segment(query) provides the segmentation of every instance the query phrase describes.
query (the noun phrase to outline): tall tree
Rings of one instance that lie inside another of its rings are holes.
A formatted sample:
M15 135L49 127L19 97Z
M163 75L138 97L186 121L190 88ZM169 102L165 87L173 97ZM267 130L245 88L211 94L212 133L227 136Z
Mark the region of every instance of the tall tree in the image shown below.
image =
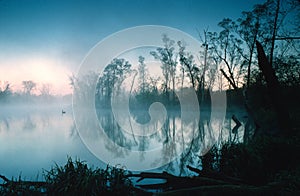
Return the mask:
M251 12L242 12L242 17L237 20L237 25L234 26L234 29L236 32L244 42L246 46L244 50L241 48L239 48L239 52L243 57L246 62L244 64L248 64L247 71L247 87L250 87L251 66L253 62L253 55L255 52L255 43L259 35L260 31L259 32L261 24L260 26L259 20L260 14L259 10L255 10ZM245 50L249 50L246 53Z
M139 89L142 94L144 94L146 91L148 87L147 78L148 80L148 71L145 63L144 62L145 58L143 56L139 56L139 65L138 69L139 73Z
M194 58L194 56L185 50L185 48L184 44L180 41L178 41L179 51L179 61L181 65L181 69L183 70L183 73L187 73L186 74L190 80L191 83L193 88L195 89L196 87L197 81L197 77L199 77L199 70L200 72L198 65L196 65Z
M168 102L169 100L170 102L169 89L172 84L173 94L172 98L174 101L175 95L175 86L176 72L177 60L177 56L175 52L175 41L170 39L167 35L164 34L162 40L164 44L164 47L160 47L155 51L151 51L150 53L155 59L160 60L161 64L162 64L161 67L164 79L163 90L166 96Z
M69 76L70 85L76 92L76 98L80 100L84 100L88 99L92 96L95 96L95 85L97 81L98 77L98 74L95 72L90 72L84 75L79 78L73 75L71 76Z
M300 21L296 19L299 14L300 9L300 5L299 0L267 0L265 3L256 5L253 10L252 13L257 15L259 24L264 24L260 25L259 32L258 41L261 43L265 50L270 64L273 66L273 62L277 55L281 52L287 52L281 49L287 47L278 47L278 43L283 43L275 40L280 40L285 42L288 47L294 44L294 38L299 38L299 25ZM296 48L290 47L292 49Z
M111 63L106 66L101 77L98 80L96 87L96 91L102 100L103 97L106 105L110 104L110 100L113 94L113 92L118 92L122 83L128 74L131 73L131 64L127 61L124 59L120 59L116 58L111 61Z
M242 57L239 51L243 42L235 36L232 32L234 25L233 20L226 18L221 21L218 25L222 28L222 31L218 33L214 32L209 32L208 34L210 42L211 47L210 49L214 51L214 54L216 58L220 59L221 62L225 64L226 70L222 69L221 68L221 72L228 81L233 88L238 88L240 83L241 77L244 67L242 63Z

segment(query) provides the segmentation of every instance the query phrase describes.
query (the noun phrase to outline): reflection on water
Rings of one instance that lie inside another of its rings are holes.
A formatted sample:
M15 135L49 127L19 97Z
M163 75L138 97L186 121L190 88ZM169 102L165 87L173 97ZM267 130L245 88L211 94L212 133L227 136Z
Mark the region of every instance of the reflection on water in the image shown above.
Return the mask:
M1 108L0 119L0 174L7 176L9 178L13 176L17 178L20 174L27 179L31 179L35 180L38 174L39 179L42 179L42 173L43 169L49 170L55 163L61 165L66 163L67 156L78 157L82 160L86 160L93 165L101 165L102 163L97 159L85 148L77 134L73 120L71 107L66 107L68 112L62 116L61 107L30 107L26 108L22 107L9 107Z
M138 161L143 164L145 152L160 148L161 152L157 153L157 159L154 159L154 163L158 164L164 161L159 159L169 158L171 154L177 158L170 163L160 168L159 170L166 170L169 172L179 175L187 175L186 165L192 165L196 167L201 167L201 162L200 155L204 155L213 145L221 145L226 142L243 142L243 138L244 126L240 127L236 133L232 131L236 124L231 119L233 113L228 113L224 122L221 126L216 122L210 119L210 111L202 111L200 119L198 122L188 123L183 122L180 117L180 112L170 111L163 126L155 134L143 136L134 134L134 129L130 129L132 133L123 130L115 119L114 115L111 111L103 110L99 110L97 113L98 120L106 135L110 141L131 151L140 151ZM108 144L106 144L106 149L117 157L126 157L126 151L120 151L120 149L113 148ZM136 112L133 119L137 122L140 118L144 119L144 113L142 112ZM243 112L234 112L243 124L246 119ZM138 159L131 159L132 163ZM160 125L156 125L156 127L160 127Z
M48 169L56 163L62 166L66 161L67 156L78 157L92 165L102 167L106 165L95 157L86 147L78 136L73 119L71 106L63 108L66 110L66 114L61 114L61 107L37 108L26 109L18 108L7 108L1 111L0 118L0 174L10 177L12 176L16 177L21 174L28 179L35 179L38 173L41 180L42 178L42 169ZM179 112L170 112L163 126L155 125L162 128L155 133L148 136L141 136L129 131L124 131L115 120L114 115L109 111L97 111L98 122L86 122L85 127L87 131L91 129L98 123L102 126L106 135L112 142L106 142L104 145L107 151L111 152L110 156L116 159L121 158L126 159L128 155L129 161L134 161L137 166L147 160L145 156L145 151L153 151L158 149L163 156L157 156L153 164L153 167L164 161L168 162L171 154L177 158L170 163L156 170L165 170L176 174L187 175L186 165L192 165L196 167L201 167L201 161L199 155L204 154L212 144L213 133L218 135L217 144L226 141L242 142L244 129L242 125L235 134L231 132L235 124L231 119L232 113L228 113L222 126L210 122L210 117L209 112L202 112L199 122L185 124L181 121ZM137 151L139 156L137 160L131 160L128 151ZM243 112L233 112L244 125L245 120ZM94 140L104 136L97 134L92 136ZM122 151L115 146L123 146ZM138 115L134 117L137 121Z

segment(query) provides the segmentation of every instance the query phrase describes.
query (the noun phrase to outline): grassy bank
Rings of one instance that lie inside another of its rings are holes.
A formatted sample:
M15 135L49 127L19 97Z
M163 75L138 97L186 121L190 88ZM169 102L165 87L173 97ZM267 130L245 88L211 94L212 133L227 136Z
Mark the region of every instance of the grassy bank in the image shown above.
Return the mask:
M119 168L108 166L104 169L89 167L85 162L78 160L73 161L70 157L64 166L55 165L48 171L44 170L44 181L40 182L28 181L22 181L21 178L10 180L3 176L0 176L4 182L0 187L0 195L138 195L144 192L134 187L131 181L125 176L131 173L121 168Z

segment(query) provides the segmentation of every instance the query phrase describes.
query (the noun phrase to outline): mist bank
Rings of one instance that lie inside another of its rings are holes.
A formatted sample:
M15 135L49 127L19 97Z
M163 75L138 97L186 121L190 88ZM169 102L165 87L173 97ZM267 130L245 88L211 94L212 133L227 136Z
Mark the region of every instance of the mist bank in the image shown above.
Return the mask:
M38 95L13 93L4 96L0 96L0 106L3 107L15 107L30 106L47 107L52 105L63 104L71 104L72 102L72 94L62 95Z

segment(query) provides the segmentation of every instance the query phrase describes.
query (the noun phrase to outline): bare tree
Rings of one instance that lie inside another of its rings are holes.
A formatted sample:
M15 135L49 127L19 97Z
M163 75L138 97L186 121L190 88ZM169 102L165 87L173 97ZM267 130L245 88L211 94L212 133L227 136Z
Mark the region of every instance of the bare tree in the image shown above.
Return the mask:
M36 83L30 80L28 81L24 81L22 82L23 88L24 93L28 95L31 95L32 91L36 88Z
M164 48L158 48L157 51L151 51L150 53L155 59L159 60L162 64L161 68L162 70L164 79L163 90L166 96L168 102L170 100L169 91L169 89L172 83L173 95L172 99L174 100L175 96L175 86L176 72L177 60L177 56L175 53L175 49L174 44L175 46L175 41L170 39L167 35L164 34L162 40L164 44Z
M139 89L143 95L147 89L148 85L147 81L148 77L148 71L145 63L144 62L145 58L143 56L139 56L139 65L138 69L139 73Z
M239 50L241 50L242 41L235 36L232 32L234 22L230 19L227 18L222 20L218 25L224 29L219 33L213 32L209 32L208 34L210 42L209 45L211 46L210 49L214 51L214 56L224 63L226 70L222 69L221 68L221 72L228 81L230 85L234 88L238 88L240 82L243 69L244 68L241 54L240 54Z
M196 87L197 77L199 77L199 70L200 72L198 65L196 65L194 58L194 56L188 52L185 51L185 47L183 43L180 41L178 41L179 51L179 61L181 65L181 69L184 75L185 72L186 74L190 80L193 88L195 89Z
M41 94L41 96L48 97L52 94L51 93L52 85L47 83L48 84L42 84L40 88L39 89L39 90Z

